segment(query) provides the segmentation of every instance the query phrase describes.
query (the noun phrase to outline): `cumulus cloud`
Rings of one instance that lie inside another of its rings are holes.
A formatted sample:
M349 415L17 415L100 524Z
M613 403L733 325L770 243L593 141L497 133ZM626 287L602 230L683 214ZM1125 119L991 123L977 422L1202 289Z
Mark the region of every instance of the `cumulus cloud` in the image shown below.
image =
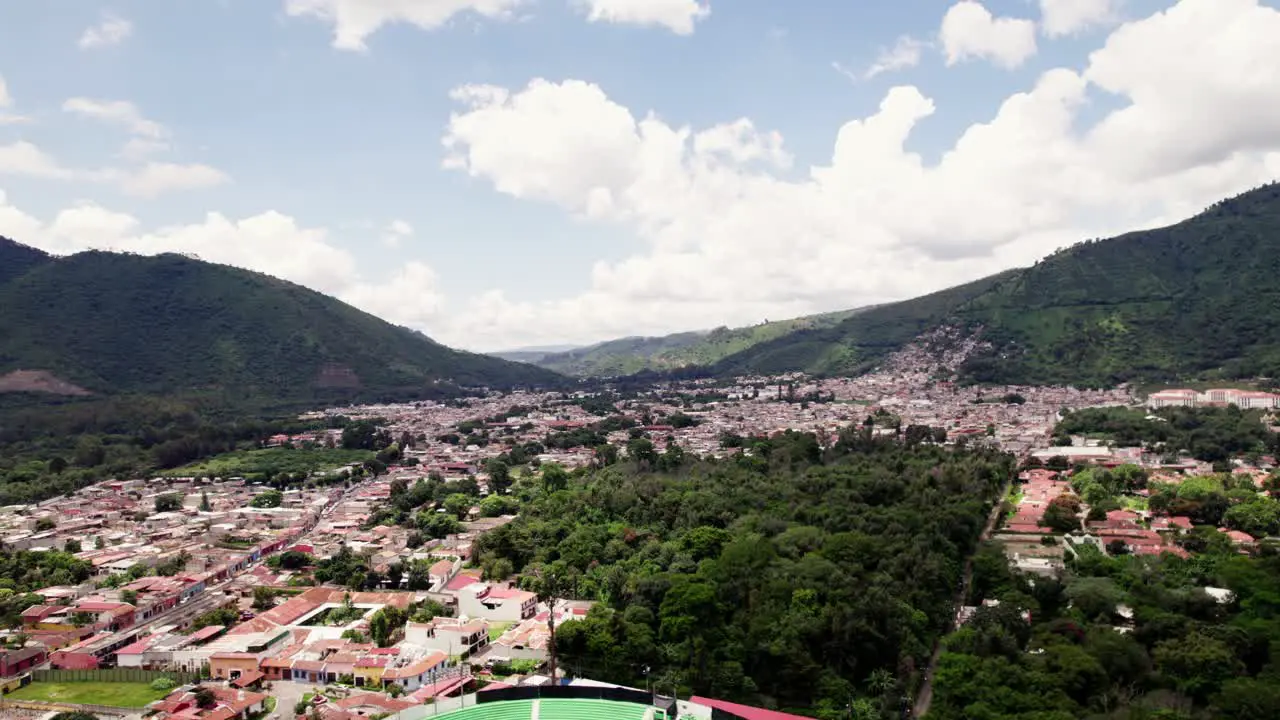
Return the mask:
M711 12L709 5L697 0L575 0L576 4L586 13L588 21L645 26L660 26L680 35L689 35L693 33L697 22L708 17Z
M912 150L912 135L925 119L949 109L913 86L892 87L874 112L839 127L827 158L798 168L780 135L743 117L695 128L623 105L598 86L581 80L536 80L523 87L463 86L452 94L458 106L443 135L447 166L512 197L553 205L581 219L633 232L643 245L629 257L596 263L582 291L555 300L530 302L509 291L479 288L475 296L445 309L430 265L415 257L374 279L359 272L355 259L334 243L328 232L275 212L235 220L216 213L192 224L143 231L135 218L94 206L75 206L43 222L0 201L0 232L61 252L88 245L146 252L178 250L275 274L337 295L395 322L419 328L443 341L476 349L597 340L613 336L746 323L912 297L1033 260L1078 240L1177 221L1221 198L1280 176L1280 87L1269 80L1280 74L1280 13L1253 0L1183 0L1176 7L1116 29L1082 67L1051 69L963 132L939 159L926 159ZM1105 92L1120 98L1119 108L1101 115L1084 112L1092 96ZM9 155L8 167L52 168L25 147ZM369 230L374 239L394 232L394 224Z
M950 8L943 19L939 37L949 65L976 58L985 59L1003 68L1014 69L1036 54L1036 24L1031 20L1011 18L997 18L984 6L975 0L962 0Z
M385 25L398 22L410 23L424 30L436 29L455 17L468 12L491 18L509 17L513 10L523 4L526 0L285 0L286 14L294 17L307 16L316 18L333 25L333 46L338 49L360 51L367 50L366 39Z
M134 27L131 22L114 14L106 13L98 24L85 29L78 41L79 49L88 50L119 45L131 36Z
M1039 0L1041 11L1041 29L1047 36L1054 37L1074 34L1090 28L1108 24L1116 19L1119 0Z
M525 302L494 289L480 294L466 312L469 344L486 348L551 341L590 341L609 336L738 323L909 297L1031 261L1066 243L1178 220L1223 197L1272 179L1280 167L1280 88L1268 80L1280 72L1280 13L1251 0L1184 0L1177 7L1118 29L1082 70L1049 70L1031 87L1006 99L987 121L969 127L937 162L927 162L909 149L912 131L939 108L915 87L891 88L876 112L840 128L829 161L810 167L800 179L774 170L786 153L780 138L743 119L699 130L631 111L588 82L536 80L521 89L469 85L454 93L460 105L445 134L446 166L486 181L504 195L556 204L576 216L631 227L646 243L645 250L623 260L596 264L585 292L553 302ZM1098 90L1119 94L1127 104L1090 125L1080 112Z

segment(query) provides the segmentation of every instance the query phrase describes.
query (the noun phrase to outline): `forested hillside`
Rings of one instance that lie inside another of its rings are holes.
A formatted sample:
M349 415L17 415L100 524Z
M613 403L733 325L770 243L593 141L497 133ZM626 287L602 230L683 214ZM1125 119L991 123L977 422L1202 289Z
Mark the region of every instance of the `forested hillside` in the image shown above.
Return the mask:
M532 493L516 521L480 538L476 558L492 578L517 573L545 590L549 580L562 596L600 601L585 621L563 624L556 633L562 667L602 680L789 708L833 718L847 718L851 702L892 713L900 709L950 618L965 558L973 549L994 501L1013 470L1012 458L998 453L875 440L861 429L847 431L833 448L823 452L813 435L794 433L750 441L750 454L723 461L688 461L678 450L656 455L646 440L636 440L630 454L636 460L564 479L558 472Z
M871 369L881 360L927 331L944 323L963 305L1016 275L1018 271L1011 271L908 301L877 306L852 316L831 327L797 331L730 356L710 367L719 374L805 372L820 374L857 374Z
M1280 560L1273 550L1256 557L1242 556L1225 536L1206 527L1208 542L1189 560L1174 555L1109 557L1087 545L1062 580L1013 573L1001 547L986 547L976 559L973 603L995 599L999 606L981 608L965 627L948 638L936 677L934 699L928 718L935 720L1211 720L1269 720L1280 716ZM1215 598L1205 588L1229 594Z
M1030 268L1011 271L933 295L875 308L826 329L798 331L750 348L711 366L718 373L803 371L830 374L854 373L867 369L926 330L943 324L962 325L992 343L991 352L972 358L963 371L970 380L999 383L1107 385L1130 380L1168 381L1188 377L1280 377L1280 185L1273 184L1216 204L1200 215L1171 227L1083 243L1050 256Z
M52 260L48 255L40 251L15 242L0 235L0 286L38 266Z
M614 377L648 371L666 371L692 366L710 365L736 353L800 330L818 330L831 327L864 310L851 310L778 321L767 321L753 326L736 328L723 327L704 332L689 332L657 337L630 337L559 353L547 353L529 360L535 364L557 372L580 377Z
M148 257L94 251L43 261L9 244L3 252L24 259L25 271L0 286L0 375L16 369L45 370L98 394L144 393L217 393L238 401L367 396L429 397L452 384L502 386L555 383L560 378L545 370L485 356L451 350L418 333L389 324L327 296L270 276L175 255Z

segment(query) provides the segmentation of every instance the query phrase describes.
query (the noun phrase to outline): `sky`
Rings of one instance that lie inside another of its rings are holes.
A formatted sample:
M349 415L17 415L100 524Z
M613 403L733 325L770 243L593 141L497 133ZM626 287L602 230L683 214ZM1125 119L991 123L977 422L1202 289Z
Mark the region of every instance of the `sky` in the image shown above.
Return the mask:
M178 252L275 275L324 292L458 348L486 351L743 325L914 297L1035 260L1072 243L1181 221L1220 199L1280 177L1280 0L521 0L57 0L0 0L0 235L61 255L92 248L144 253Z

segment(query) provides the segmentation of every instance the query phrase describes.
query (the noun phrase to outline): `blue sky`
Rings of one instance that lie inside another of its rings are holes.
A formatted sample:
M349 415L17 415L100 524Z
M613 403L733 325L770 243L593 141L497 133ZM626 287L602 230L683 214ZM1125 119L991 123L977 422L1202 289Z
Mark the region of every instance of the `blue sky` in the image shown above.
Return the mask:
M1275 2L1254 0L1025 0L873 2L721 0L699 9L691 0L560 0L192 0L41 3L0 0L0 118L0 232L59 253L100 246L146 252L183 251L288 277L460 346L485 349L693 329L904 298L1025 262L1083 237L1178 219L1218 197L1274 176L1279 137L1262 126L1278 99L1272 88L1230 77L1241 68L1280 69L1271 28L1280 26ZM1207 153L1165 168L1142 142L1156 136L1173 143L1202 125L1215 125ZM1176 110L1189 88L1233 102L1216 110L1188 107L1195 121L1154 128L1139 119ZM386 21L358 47L335 47L345 9ZM1209 70L1180 87L1166 78L1196 49ZM691 130L679 147L644 134L640 122L652 111L665 131ZM506 90L504 100L460 101L453 92L467 86ZM442 8L460 10L438 25L403 21ZM878 75L867 72L894 47L911 50ZM1016 93L1030 93L1024 117L1000 109ZM1256 125L1220 119L1213 112L1262 114ZM984 123L996 128L962 150L961 138ZM713 134L742 118L751 121L747 133ZM720 149L699 153L694 136L701 132ZM838 135L852 151L833 160ZM592 22L588 1L606 9ZM834 171L816 183L813 167Z

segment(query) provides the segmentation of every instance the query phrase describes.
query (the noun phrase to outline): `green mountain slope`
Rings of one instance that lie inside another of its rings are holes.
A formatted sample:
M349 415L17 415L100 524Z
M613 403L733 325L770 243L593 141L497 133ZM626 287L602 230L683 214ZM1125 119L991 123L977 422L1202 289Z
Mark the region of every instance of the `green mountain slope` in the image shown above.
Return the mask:
M438 392L443 384L506 386L555 383L562 378L537 367L451 350L418 333L392 325L320 293L269 276L174 255L147 257L99 252L88 252L35 264L0 287L0 375L19 369L47 371L99 394L134 393L207 393L249 400L257 398L294 399L355 396L427 396Z
M1222 202L1190 220L1166 228L1132 233L1114 239L1084 243L1049 257L961 309L959 316L984 325L997 351L969 362L968 372L974 379L1016 382L1063 382L1106 384L1136 379L1169 380L1191 377L1280 377L1280 185L1271 185Z
M1280 185L1270 185L1219 203L1200 215L1171 227L1083 243L1059 252L1030 268L1009 271L932 295L876 308L824 329L798 331L748 349L711 366L718 373L805 371L832 375L864 371L929 328L951 323L981 331L993 348L967 362L963 373L971 380L1002 383L1067 383L1101 385L1133 380L1170 380L1191 377L1280 376Z
M34 268L51 260L50 256L36 249L23 245L4 237L0 235L0 286L22 275Z
M545 354L527 358L530 362L557 372L580 377L608 377L628 375L646 371L665 371L691 366L710 365L736 353L803 329L818 329L830 327L863 310L852 310L763 323L748 327L730 329L723 327L704 332L689 332L657 337L628 337L566 352Z
M830 327L799 330L725 358L712 368L720 374L803 372L828 375L855 374L867 371L887 355L903 346L924 332L943 323L958 307L1016 275L1017 271L1011 271L908 301L877 306L849 317Z

